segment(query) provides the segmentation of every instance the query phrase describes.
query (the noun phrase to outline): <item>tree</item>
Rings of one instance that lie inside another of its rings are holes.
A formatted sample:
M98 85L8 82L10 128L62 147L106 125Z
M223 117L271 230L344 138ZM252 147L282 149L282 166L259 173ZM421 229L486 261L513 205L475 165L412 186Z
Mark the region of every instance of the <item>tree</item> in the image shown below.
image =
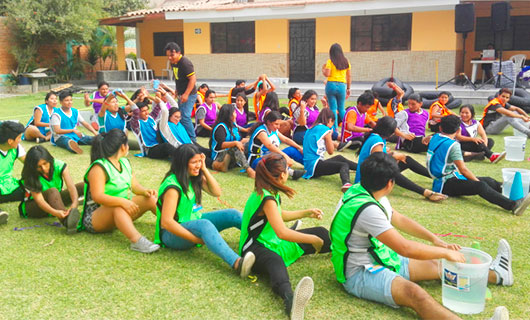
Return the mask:
M121 16L127 13L127 12L139 10L146 8L149 1L147 0L111 0L113 1L108 1L103 5L103 9L106 17L110 17Z

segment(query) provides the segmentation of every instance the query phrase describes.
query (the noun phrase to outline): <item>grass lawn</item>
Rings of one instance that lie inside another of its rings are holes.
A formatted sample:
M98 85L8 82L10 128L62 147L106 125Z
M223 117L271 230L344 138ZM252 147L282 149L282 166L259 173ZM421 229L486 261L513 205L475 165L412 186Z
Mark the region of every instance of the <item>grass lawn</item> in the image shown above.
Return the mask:
M54 218L38 220L25 220L18 217L16 203L2 204L2 208L10 213L9 224L0 226L0 286L1 290L0 319L86 318L125 319L136 318L163 319L285 319L282 300L272 293L267 280L259 276L257 282L242 280L220 259L204 247L184 252L178 252L165 249L150 255L130 251L128 241L119 231L98 235L84 232L68 237L64 229L44 224L56 222ZM464 198L451 198L439 204L435 204L397 186L390 198L394 208L416 220L435 233L463 235L468 237L447 237L443 240L470 247L474 238L479 238L482 249L495 257L498 239L505 238L510 242L514 256L513 264L515 279L513 287L490 286L494 299L487 301L485 312L475 316L463 316L469 319L488 319L496 306L503 305L509 309L513 319L530 318L530 297L527 292L530 281L530 211L521 217L516 217L476 196ZM315 283L315 293L306 311L306 319L395 319L415 317L413 310L404 308L397 310L349 296L335 280L329 254L303 257L288 269L293 286L304 276L311 276ZM291 181L287 183L299 192L294 199L282 198L284 209L321 208L326 215L322 221L304 220L304 227L320 225L329 228L335 205L341 196L339 175L310 180ZM241 211L253 187L253 181L235 169L228 173L214 175L224 189L220 201L206 195L203 204L205 211L225 208L224 202ZM25 125L34 106L44 101L44 93L0 99L0 120L18 119ZM146 187L157 189L169 166L167 162L134 157L132 150L129 158L138 180ZM74 155L45 143L54 157L67 162L75 182L81 181L89 162L89 147L83 147L84 155ZM515 163L503 161L496 165L485 161L467 164L477 176L489 176L502 181L501 167L519 167L530 169L528 161ZM141 233L153 240L156 217L147 213L135 223ZM438 301L442 301L440 281L429 281L421 284ZM240 231L228 230L222 234L230 246L237 250ZM407 172L407 176L422 186L431 187L430 179ZM503 150L503 136L494 136L496 143L494 151ZM74 107L82 108L83 104L81 95L75 95ZM36 225L41 227L14 232L14 227L30 227ZM425 155L413 155L421 164L425 162ZM357 158L351 150L342 154L351 159ZM14 170L18 177L22 167L18 162ZM24 148L29 149L34 143L23 142ZM199 139L202 145L207 146L207 139ZM511 136L511 129L507 129L503 134Z

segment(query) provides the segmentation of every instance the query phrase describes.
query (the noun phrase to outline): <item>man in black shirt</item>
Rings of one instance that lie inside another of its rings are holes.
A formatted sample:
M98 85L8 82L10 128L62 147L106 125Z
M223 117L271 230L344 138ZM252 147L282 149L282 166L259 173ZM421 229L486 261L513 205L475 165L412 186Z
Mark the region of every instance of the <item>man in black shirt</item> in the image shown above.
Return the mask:
M175 79L177 97L182 116L181 121L192 141L196 141L196 136L191 119L191 114L197 97L196 82L196 77L193 65L191 61L182 55L180 47L177 43L169 42L164 49L171 64Z
M254 82L248 85L247 86L245 80L237 80L235 84L235 87L230 90L229 92L228 103L235 103L236 98L239 93L244 91L245 95L247 95L252 94L256 89L257 85L260 80L262 80L263 75L259 75L261 76Z

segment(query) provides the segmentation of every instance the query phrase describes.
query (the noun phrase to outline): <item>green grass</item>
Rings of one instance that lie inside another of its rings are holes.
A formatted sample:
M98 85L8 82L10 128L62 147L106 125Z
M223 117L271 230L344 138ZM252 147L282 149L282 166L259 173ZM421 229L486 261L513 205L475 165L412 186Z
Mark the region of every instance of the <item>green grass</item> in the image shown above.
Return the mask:
M129 251L128 242L119 231L98 235L83 233L68 237L63 229L45 225L55 221L52 217L40 220L24 220L18 217L16 204L2 204L3 209L11 213L9 223L0 227L0 319L70 319L83 318L128 319L132 318L213 319L285 319L282 301L270 291L267 279L258 276L258 282L242 281L217 257L205 248L182 252L163 249L151 256ZM516 217L478 197L451 198L439 204L434 204L417 195L397 187L390 197L394 208L418 221L434 232L465 235L470 238L448 237L443 239L470 247L474 237L481 237L481 248L495 257L498 239L505 238L511 243L514 256L515 285L511 288L490 286L494 299L487 301L485 313L474 316L463 316L469 319L483 319L490 316L497 305L507 306L513 319L529 318L530 252L528 248L530 221L530 211L521 217ZM396 310L348 295L335 280L329 254L317 256L304 257L288 268L293 286L304 276L311 276L315 282L315 293L306 311L307 319L397 319L415 317L414 311L404 308ZM329 227L335 206L341 195L339 176L330 176L314 180L287 182L299 192L293 200L283 197L283 208L288 209L319 207L326 213L323 221L305 220L304 227L319 225ZM242 211L247 198L253 187L253 182L237 170L224 174L215 174L223 189L222 200ZM0 119L17 119L24 123L28 120L33 106L43 102L43 93L0 100ZM157 189L169 163L134 157L129 155L135 174L144 186ZM45 144L54 156L67 162L75 182L80 181L89 163L89 147L82 147L86 152L82 155L73 155L62 149ZM511 163L506 160L494 166L485 161L467 164L478 176L490 176L501 181L501 167L519 167L530 169L529 162ZM148 212L135 223L139 231L152 240L154 234L155 217ZM436 300L441 302L441 281L429 281L421 284ZM237 249L240 231L228 230L222 234L232 248ZM224 208L223 204L211 197L205 195L203 205L206 211ZM412 180L425 187L430 186L431 180L411 173L406 173ZM503 136L494 136L496 143L494 151L503 150ZM43 227L13 232L14 227L30 227L38 224ZM81 108L82 100L78 94L73 104ZM425 155L413 155L423 164ZM14 170L18 177L22 166L17 164ZM345 152L348 158L355 159L353 152ZM23 142L24 148L28 149L34 144ZM506 129L505 135L511 134L511 129ZM200 143L206 145L207 141L201 138Z

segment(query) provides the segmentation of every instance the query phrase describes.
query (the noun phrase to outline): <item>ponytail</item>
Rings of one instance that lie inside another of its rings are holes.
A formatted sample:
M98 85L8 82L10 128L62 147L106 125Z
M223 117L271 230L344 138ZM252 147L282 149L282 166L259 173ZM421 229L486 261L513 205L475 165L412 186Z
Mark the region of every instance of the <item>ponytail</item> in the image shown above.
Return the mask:
M261 196L263 195L263 189L267 190L275 195L280 191L287 195L290 199L295 195L295 190L283 184L279 180L281 173L287 173L287 161L281 154L273 152L267 155L260 160L256 168L255 187L256 192Z
M96 136L93 140L91 150L91 162L95 161L102 158L107 158L117 153L121 146L127 144L128 140L126 134L121 130L116 128L104 133L100 134Z

